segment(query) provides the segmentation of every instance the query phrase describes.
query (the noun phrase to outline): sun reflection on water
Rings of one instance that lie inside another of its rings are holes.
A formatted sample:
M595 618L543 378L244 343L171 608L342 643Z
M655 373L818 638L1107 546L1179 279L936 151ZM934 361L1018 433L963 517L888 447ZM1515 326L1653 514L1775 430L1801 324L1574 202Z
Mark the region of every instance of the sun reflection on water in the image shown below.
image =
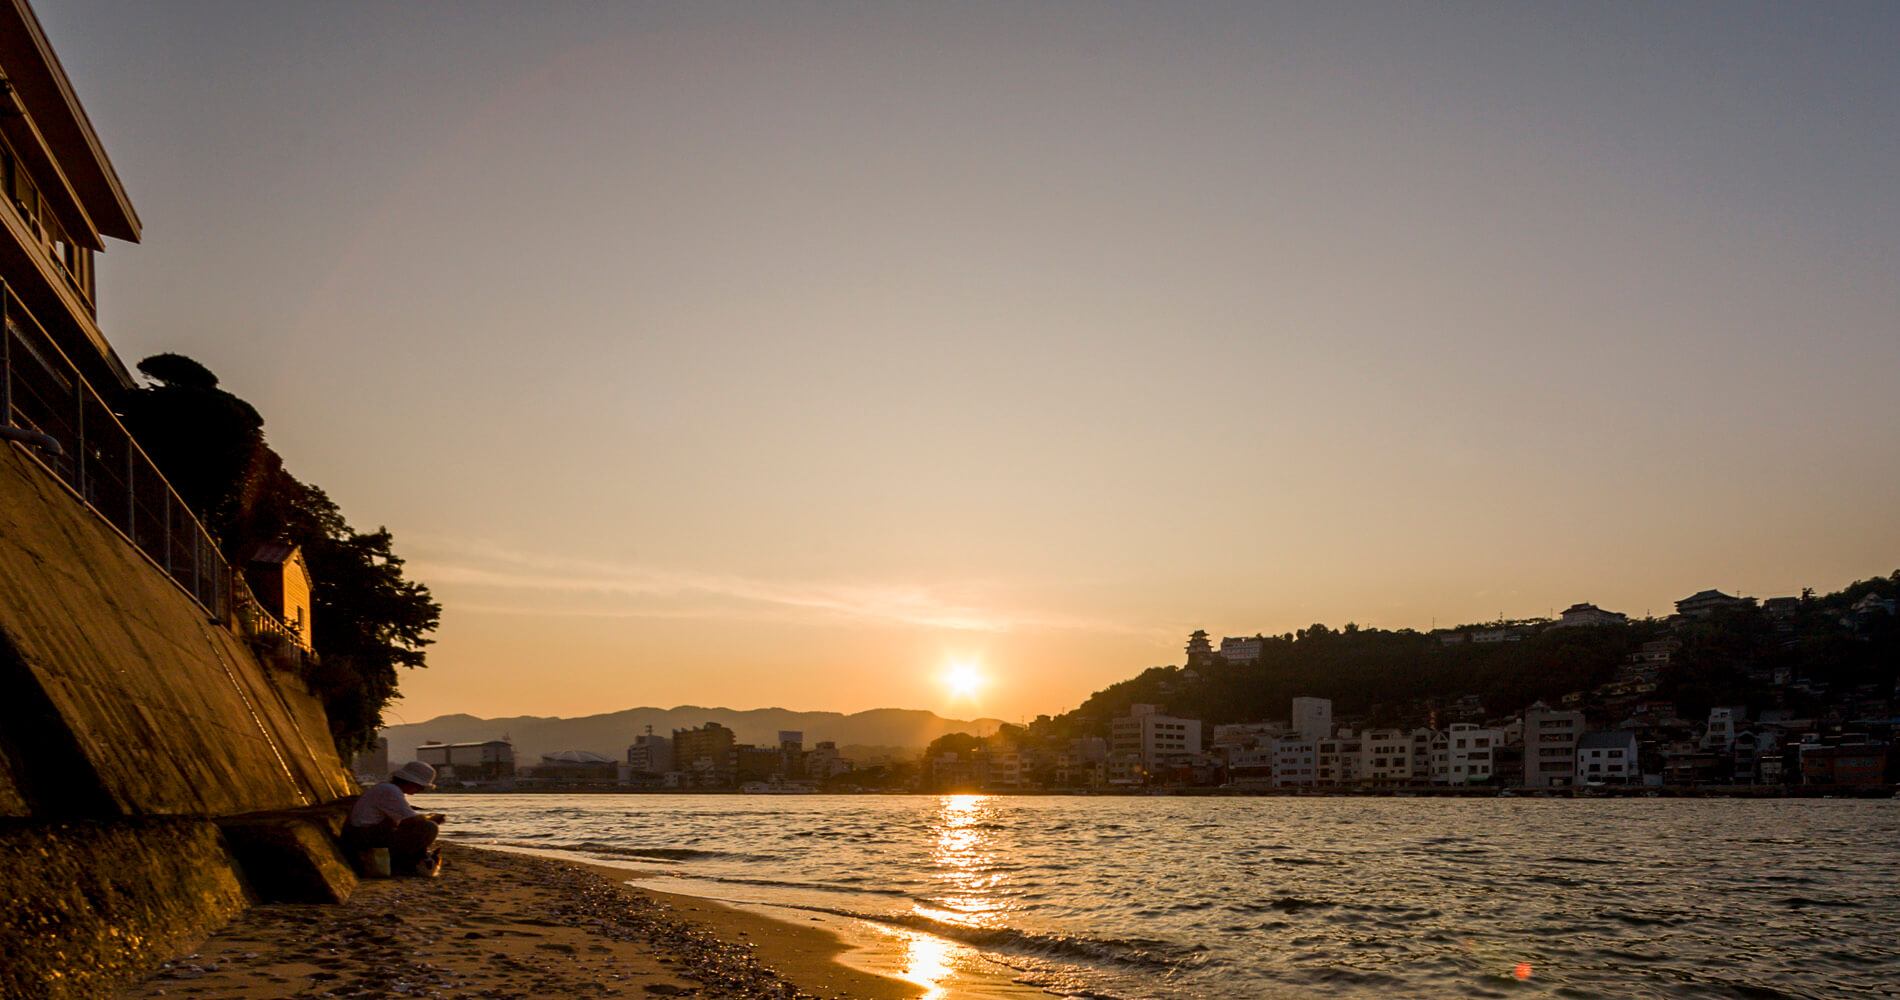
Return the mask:
M993 927L1002 924L1001 916L1010 909L1004 894L1009 882L1008 875L998 870L995 830L997 823L995 800L986 795L944 795L932 823L934 881L938 887L937 907L916 906L916 912L922 916L973 927Z
M934 905L913 904L913 913L928 920L971 927L999 927L1009 907L1002 893L1008 884L1008 877L997 870L998 858L995 833L997 820L995 800L987 795L962 794L943 796L930 824L932 879L936 887ZM925 988L923 1000L937 1000L947 995L945 983L955 977L960 968L975 966L978 957L972 949L925 932L904 931L905 947L903 979Z

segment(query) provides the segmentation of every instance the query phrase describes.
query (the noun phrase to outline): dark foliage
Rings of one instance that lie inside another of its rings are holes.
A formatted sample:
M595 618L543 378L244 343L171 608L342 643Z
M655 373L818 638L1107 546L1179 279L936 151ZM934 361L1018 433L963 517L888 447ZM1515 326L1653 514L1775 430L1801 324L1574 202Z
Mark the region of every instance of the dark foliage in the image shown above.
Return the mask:
M337 746L345 754L367 746L381 722L381 710L396 696L398 667L425 667L425 651L441 611L425 586L404 578L388 529L357 533L322 489L297 481L263 440L261 416L246 402L218 388L218 377L187 357L169 354L146 359L138 368L159 384L124 394L118 402L126 425L185 500L219 538L227 558L235 559L259 541L287 540L301 546L314 582L311 640L317 655L306 676L324 702Z
M264 441L261 417L252 406L230 393L217 388L218 378L193 360L174 354L161 354L141 362L139 369L156 381L151 387L123 392L113 401L121 420L185 502L213 534L230 541L233 524L246 497L254 495L262 475L274 459Z
M1108 720L1126 714L1131 703L1161 704L1168 712L1215 724L1285 717L1294 696L1329 697L1338 715L1362 715L1375 725L1411 725L1423 722L1418 713L1475 695L1488 718L1514 714L1539 699L1556 705L1565 693L1588 692L1607 682L1643 643L1668 636L1682 643L1656 693L1691 718L1723 704L1812 710L1820 702L1799 686L1770 684L1777 675L1804 681L1814 690L1892 694L1900 680L1900 617L1883 611L1855 612L1853 607L1865 597L1900 599L1900 573L1859 582L1824 597L1805 594L1794 623L1777 626L1758 608L1740 608L1702 620L1568 628L1525 626L1521 641L1443 645L1437 638L1410 630L1388 631L1349 626L1339 632L1319 624L1285 635L1266 638L1259 662L1231 665L1216 659L1190 671L1172 666L1154 667L1098 692L1058 722L1062 732L1105 734Z

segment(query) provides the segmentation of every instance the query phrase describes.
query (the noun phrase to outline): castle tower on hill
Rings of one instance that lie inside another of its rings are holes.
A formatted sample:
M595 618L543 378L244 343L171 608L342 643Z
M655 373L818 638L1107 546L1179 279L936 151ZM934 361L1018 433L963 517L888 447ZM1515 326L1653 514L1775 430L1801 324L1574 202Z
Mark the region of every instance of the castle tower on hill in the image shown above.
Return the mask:
M1186 667L1192 669L1202 669L1216 661L1216 655L1206 631L1197 629L1190 635L1186 648Z

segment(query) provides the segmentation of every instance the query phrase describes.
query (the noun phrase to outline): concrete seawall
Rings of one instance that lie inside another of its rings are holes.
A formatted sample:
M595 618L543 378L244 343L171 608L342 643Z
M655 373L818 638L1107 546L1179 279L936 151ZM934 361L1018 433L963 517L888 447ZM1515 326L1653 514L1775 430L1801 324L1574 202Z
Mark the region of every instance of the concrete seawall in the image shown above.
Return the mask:
M0 953L9 956L0 989L7 997L93 997L229 918L254 895L216 821L238 815L332 804L356 790L331 743L322 707L293 674L265 664L26 453L20 445L0 444L0 888L18 903L0 926Z

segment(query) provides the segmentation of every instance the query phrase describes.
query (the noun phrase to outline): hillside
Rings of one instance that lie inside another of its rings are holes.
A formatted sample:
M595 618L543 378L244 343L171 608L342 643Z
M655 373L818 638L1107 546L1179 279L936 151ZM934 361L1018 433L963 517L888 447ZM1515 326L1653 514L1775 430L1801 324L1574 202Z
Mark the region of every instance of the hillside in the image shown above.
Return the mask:
M748 710L680 706L669 709L644 707L579 718L521 716L488 719L462 714L442 716L424 722L387 727L380 733L389 739L391 761L412 759L415 746L430 740L450 743L510 739L519 763L530 767L544 754L573 749L586 750L618 759L624 758L627 746L650 726L656 735L669 736L673 730L695 728L713 721L732 729L741 744L776 745L779 731L801 731L807 748L819 741L835 741L847 756L852 746L912 755L948 732L994 732L1000 722L994 719L950 720L922 710L878 709L848 715L834 712L800 712L775 708Z

